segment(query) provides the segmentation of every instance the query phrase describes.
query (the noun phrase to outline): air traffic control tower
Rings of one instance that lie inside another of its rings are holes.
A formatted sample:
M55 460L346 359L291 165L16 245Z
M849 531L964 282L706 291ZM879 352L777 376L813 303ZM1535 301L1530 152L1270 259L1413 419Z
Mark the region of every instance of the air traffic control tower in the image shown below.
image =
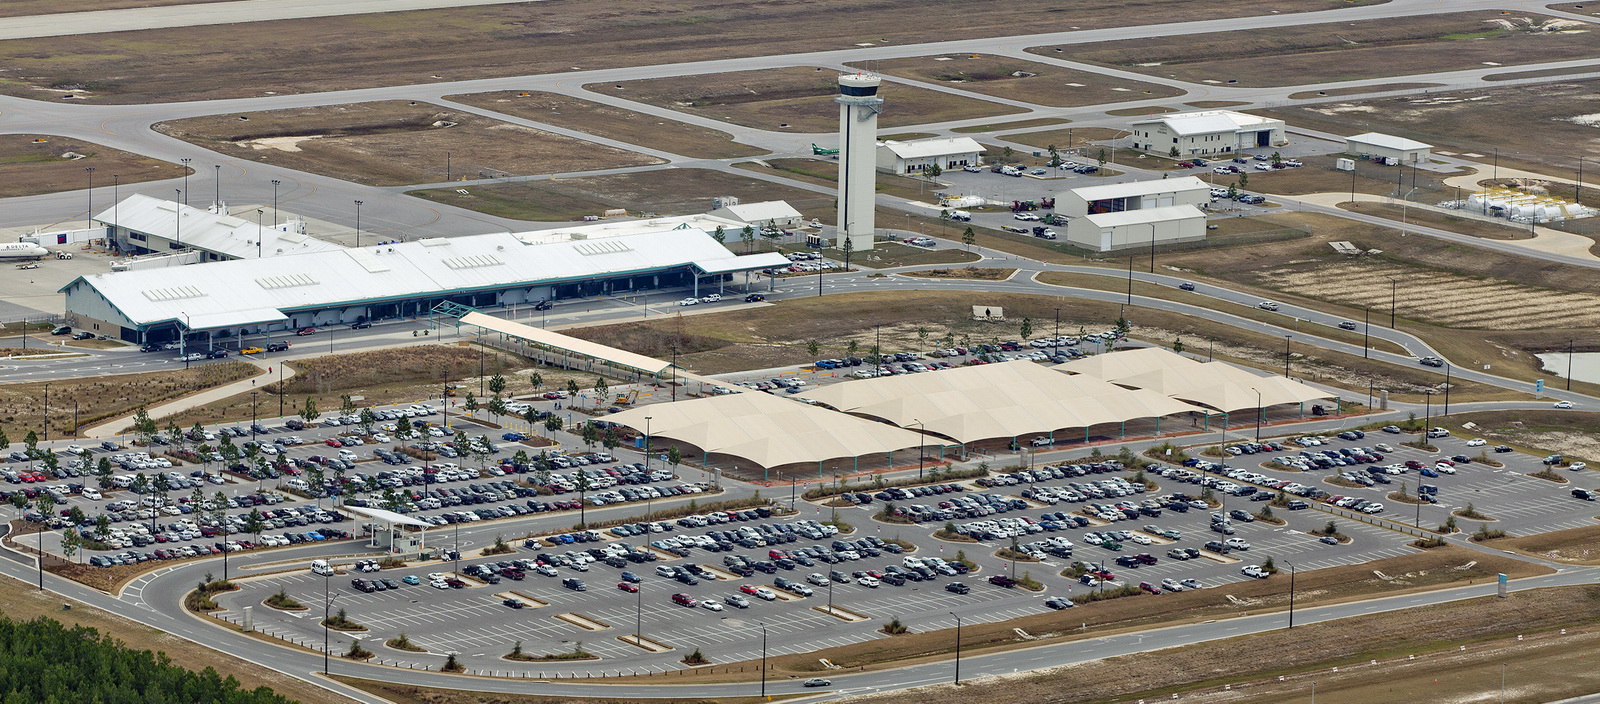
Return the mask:
M847 237L854 252L872 250L875 225L876 136L878 117L883 99L877 95L882 78L871 74L858 73L838 76L839 96L835 99L840 106L840 151L838 208L837 215L838 238L835 245L843 249Z

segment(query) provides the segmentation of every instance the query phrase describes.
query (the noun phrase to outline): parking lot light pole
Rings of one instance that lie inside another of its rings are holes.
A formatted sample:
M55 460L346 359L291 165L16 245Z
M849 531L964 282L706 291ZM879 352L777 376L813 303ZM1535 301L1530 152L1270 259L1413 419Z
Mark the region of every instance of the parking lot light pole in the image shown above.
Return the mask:
M1056 357L1060 355L1060 307L1055 307L1055 322L1053 348L1052 357Z
M919 420L914 418L913 422L919 425L919 460L918 477L919 481L923 478L925 455L925 424Z
M273 213L273 226L275 230L278 223L278 191L279 187L282 183L280 179L271 179L270 183L273 185L273 203L272 207Z
M1444 362L1446 373L1446 380L1444 388L1444 404L1443 415L1448 417L1449 413L1449 397L1451 386L1451 377L1452 365L1446 360Z
M325 590L325 606L323 623L324 637L324 675L328 675L330 666L329 620L331 617L331 607L332 601L338 596L331 594L329 583L331 578L331 569L329 574L324 574Z
M1287 628L1292 629L1294 624L1295 579L1295 566L1288 560L1283 560L1287 564L1290 570L1290 588L1288 618L1288 624Z
M1256 440L1259 444L1261 440L1261 430L1262 420L1264 413L1262 396L1259 390L1255 390L1258 397L1258 415L1256 421Z
M1290 375L1291 343L1292 335L1285 334L1285 356L1284 375L1287 379Z
M358 249L360 246L360 236L361 232L360 223L360 208L364 201L358 200L354 200L353 202L355 206L355 245Z
M1573 352L1573 340L1569 338L1568 345L1568 363L1566 377L1566 390L1570 391L1572 378Z
M961 642L961 630L962 624L960 616L951 611L950 614L956 621L955 663L954 680L954 684L959 685L960 681L960 664Z
M650 470L651 441L650 422L653 416L645 416L646 426L646 430L644 448L644 462L646 475Z
M1384 277L1390 279L1392 284L1391 293L1391 329L1395 329L1398 279L1397 277Z
M1363 358L1369 358L1370 346L1369 342L1370 324L1370 305L1365 308L1365 319L1363 333Z
M762 635L761 681L760 688L760 695L764 700L766 697L767 661L767 632L764 623L759 623Z
M642 581L636 584L637 588L636 593L636 629L635 633L636 643L639 647L643 648L642 623Z

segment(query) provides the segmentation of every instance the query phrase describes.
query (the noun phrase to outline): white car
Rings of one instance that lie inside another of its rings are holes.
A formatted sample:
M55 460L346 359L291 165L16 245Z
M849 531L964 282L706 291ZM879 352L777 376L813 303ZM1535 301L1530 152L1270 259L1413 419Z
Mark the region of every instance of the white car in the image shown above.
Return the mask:
M429 583L431 587L438 589L445 590L451 589L450 588L449 584L443 580L433 580Z
M778 598L775 592L771 589L765 587L761 587L756 590L755 594L757 597L767 601L773 601Z
M707 599L700 602L700 606L705 609L716 612L720 612L724 610L724 608L722 604L716 601Z
M1580 471L1587 468L1586 462L1572 462L1568 468L1572 471Z
M691 306L699 304L700 300L697 298L691 298L693 297L680 300L678 303L679 306Z
M1453 465L1441 463L1434 466L1434 471L1444 474L1449 474L1453 475L1457 473L1456 469Z
M1225 545L1229 548L1235 550L1249 550L1251 546L1249 542L1240 538L1229 538L1225 541Z
M1037 214L1023 212L1014 214L1014 219L1020 221L1037 221L1041 220L1040 216L1036 215Z
M99 491L91 488L87 488L82 493L83 498L93 501L100 501L103 497Z
M1262 301L1256 306L1260 309L1270 311L1276 311L1279 309L1279 305L1270 301Z
M1241 569L1241 573L1249 577L1260 579L1264 579L1269 577L1269 574L1263 570L1259 565L1247 565Z
M879 580L869 575L865 575L857 579L857 583L862 586L873 588L877 587L881 584Z
M1569 401L1561 401L1554 404L1554 408L1559 409L1570 409L1574 408L1574 404Z
M1470 447L1477 447L1486 445L1486 440L1479 438L1475 438L1469 441L1465 444Z
M1130 536L1129 540L1134 543L1147 546L1153 544L1153 542L1150 538L1136 533Z

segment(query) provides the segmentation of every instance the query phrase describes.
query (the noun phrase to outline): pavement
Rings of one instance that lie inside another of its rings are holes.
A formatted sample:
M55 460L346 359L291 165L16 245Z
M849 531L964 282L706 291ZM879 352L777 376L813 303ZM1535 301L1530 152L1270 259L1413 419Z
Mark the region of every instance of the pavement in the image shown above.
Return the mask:
M153 29L173 29L182 27L324 17L527 2L536 0L331 0L240 0L232 2L185 4L0 18L0 40L46 37Z

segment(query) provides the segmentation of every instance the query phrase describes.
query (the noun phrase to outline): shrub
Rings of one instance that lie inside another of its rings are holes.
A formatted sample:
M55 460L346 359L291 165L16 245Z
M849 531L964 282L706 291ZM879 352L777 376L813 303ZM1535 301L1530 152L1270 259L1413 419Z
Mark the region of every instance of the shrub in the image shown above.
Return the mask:
M880 629L884 634L894 635L898 635L907 633L909 629L903 624L897 616L892 618Z
M682 662L689 665L702 665L710 662L703 654L698 646L693 652L683 658Z
M450 653L440 670L447 672L459 672L465 669L458 661L455 653Z

